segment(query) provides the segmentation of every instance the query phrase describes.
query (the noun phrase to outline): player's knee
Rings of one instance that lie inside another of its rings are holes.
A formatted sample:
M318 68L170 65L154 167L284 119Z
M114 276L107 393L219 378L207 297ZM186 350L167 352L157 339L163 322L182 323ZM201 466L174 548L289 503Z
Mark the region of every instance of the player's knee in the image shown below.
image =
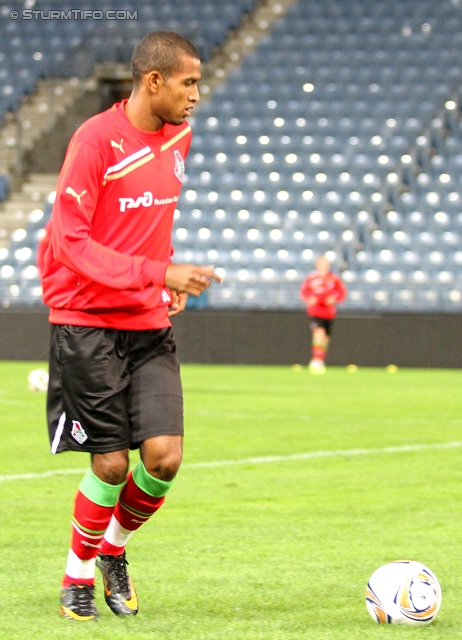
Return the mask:
M170 481L174 479L177 473L181 463L181 451L170 451L161 457L160 457L155 460L148 461L148 464L144 463L148 473L165 481Z
M178 436L159 436L145 441L141 447L141 456L146 470L152 475L162 480L169 481L173 480L176 475L181 463L182 457L182 437Z
M177 473L179 469L181 462L181 454L173 453L163 462L161 471L162 475L162 479L169 481L173 480Z
M94 473L105 483L113 485L120 484L125 481L128 471L128 457L125 451L118 452L113 452L105 454L95 454L92 458L92 468Z

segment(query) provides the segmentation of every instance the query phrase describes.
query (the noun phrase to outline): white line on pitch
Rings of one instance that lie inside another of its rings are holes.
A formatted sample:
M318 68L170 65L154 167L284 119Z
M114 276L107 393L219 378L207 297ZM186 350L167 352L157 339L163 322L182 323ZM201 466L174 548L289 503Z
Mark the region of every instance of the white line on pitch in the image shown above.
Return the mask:
M61 475L65 475L84 474L88 469L75 469L59 470L55 470L39 473L20 474L14 475L0 475L0 482L9 481L21 480L38 479L42 479Z
M304 460L321 458L342 457L354 457L381 454L402 453L438 449L445 449L458 448L462 447L462 441L454 441L454 442L417 445L405 445L401 446L367 449L359 449L328 451L316 451L296 454L273 456L258 457L235 460L226 460L183 464L181 468L200 468L209 467L232 466L250 464L260 464L298 460ZM66 470L57 470L40 473L36 473L12 475L0 475L0 482L20 480L39 479L63 475L83 474L88 469L70 469Z
M12 406L25 406L25 403L17 401L6 399L0 398L0 404L2 404Z
M442 449L462 447L462 441L454 441L456 442L421 445L406 445L398 447L390 447L371 449L360 449L329 451L318 451L287 455L249 458L238 460L231 460L191 463L183 465L185 467L209 467L228 466L250 464L263 464L268 463L321 458L350 456L350 457L381 454L409 452L433 449Z

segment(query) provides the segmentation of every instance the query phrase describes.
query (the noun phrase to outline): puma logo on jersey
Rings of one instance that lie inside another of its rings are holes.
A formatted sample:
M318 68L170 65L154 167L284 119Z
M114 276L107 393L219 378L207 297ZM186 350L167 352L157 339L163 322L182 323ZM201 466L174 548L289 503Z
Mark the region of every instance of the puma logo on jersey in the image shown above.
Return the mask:
M79 205L81 205L81 199L86 192L86 190L84 190L79 194L77 194L75 190L72 187L68 186L66 190L66 193L71 195L75 197L77 200Z
M122 146L123 144L123 139L121 139L120 143L118 143L111 139L111 147L119 149L124 155L125 153L125 152Z

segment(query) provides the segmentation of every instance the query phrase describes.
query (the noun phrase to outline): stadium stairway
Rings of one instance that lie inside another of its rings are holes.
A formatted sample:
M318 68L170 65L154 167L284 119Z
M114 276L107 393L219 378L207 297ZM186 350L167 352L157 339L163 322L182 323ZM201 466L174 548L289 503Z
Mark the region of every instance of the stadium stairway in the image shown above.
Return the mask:
M58 174L31 174L23 184L20 190L13 192L11 198L0 205L0 248L7 248L10 244L11 238L14 232L27 226L33 211L44 209L47 196L55 190Z
M78 98L95 82L90 79L84 81L77 78L53 78L39 81L35 91L23 101L20 107L14 112L9 112L0 130L0 173L6 173L12 177L13 189L19 186L24 159L24 155L32 149L37 141L47 133L52 130L56 123L67 111L72 108Z

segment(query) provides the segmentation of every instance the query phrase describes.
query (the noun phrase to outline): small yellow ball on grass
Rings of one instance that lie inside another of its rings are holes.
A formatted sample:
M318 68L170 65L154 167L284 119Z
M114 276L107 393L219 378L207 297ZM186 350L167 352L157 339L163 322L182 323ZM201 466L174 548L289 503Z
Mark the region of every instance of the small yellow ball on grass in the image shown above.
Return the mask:
M357 371L358 370L358 366L354 364L348 364L346 368L348 372L353 373Z
M303 367L302 366L301 364L293 364L291 368L295 371L301 371Z
M398 371L398 367L396 365L392 364L391 364L386 367L386 371L390 373L395 373Z

